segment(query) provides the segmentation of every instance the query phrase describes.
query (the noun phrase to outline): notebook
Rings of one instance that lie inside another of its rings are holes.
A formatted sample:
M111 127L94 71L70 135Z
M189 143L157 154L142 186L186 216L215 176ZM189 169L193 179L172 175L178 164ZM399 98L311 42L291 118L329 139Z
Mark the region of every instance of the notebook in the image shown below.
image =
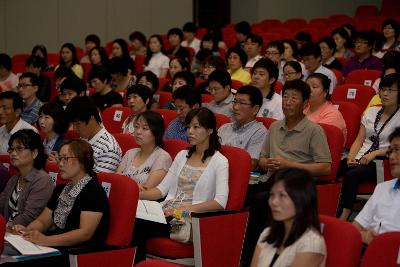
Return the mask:
M151 221L158 222L158 223L167 224L164 213L162 207L160 203L156 201L140 200L138 202L136 217L140 219Z

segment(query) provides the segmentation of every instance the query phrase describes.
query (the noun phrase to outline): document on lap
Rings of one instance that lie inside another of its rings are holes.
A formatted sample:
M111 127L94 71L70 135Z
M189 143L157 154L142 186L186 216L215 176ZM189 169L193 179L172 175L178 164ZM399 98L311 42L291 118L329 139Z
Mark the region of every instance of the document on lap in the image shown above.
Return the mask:
M167 224L164 213L162 207L160 203L156 201L143 200L139 200L138 203L136 215L137 218L150 221L156 222L164 224Z

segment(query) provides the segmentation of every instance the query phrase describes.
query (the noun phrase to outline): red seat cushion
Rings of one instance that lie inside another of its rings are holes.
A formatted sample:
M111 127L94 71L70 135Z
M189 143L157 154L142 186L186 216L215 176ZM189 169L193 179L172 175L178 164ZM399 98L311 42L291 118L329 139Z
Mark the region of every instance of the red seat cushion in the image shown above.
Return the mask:
M149 239L146 243L147 253L161 257L166 258L194 258L194 249L192 243L183 243L177 242L167 238L155 238Z

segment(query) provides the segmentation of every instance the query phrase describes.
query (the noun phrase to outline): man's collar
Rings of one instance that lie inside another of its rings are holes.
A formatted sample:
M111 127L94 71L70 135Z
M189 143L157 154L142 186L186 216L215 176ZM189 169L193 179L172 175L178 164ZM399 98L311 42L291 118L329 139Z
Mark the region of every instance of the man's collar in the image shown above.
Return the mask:
M393 187L394 190L400 190L400 180L398 177Z

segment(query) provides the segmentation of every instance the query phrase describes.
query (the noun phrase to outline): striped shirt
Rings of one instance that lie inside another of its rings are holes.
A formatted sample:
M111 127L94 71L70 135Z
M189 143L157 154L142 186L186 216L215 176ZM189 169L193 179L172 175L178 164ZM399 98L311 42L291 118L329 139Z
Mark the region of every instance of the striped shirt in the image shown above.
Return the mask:
M115 172L121 161L122 156L122 152L120 147L118 143L112 135L103 127L92 139L88 140L92 147L94 151L94 162L95 160L94 169L95 172Z
M18 202L21 190L18 189L18 183L17 183L13 191L9 200L8 207L9 205L9 216L8 221L13 221L14 218L19 215Z
M29 106L27 106L24 104L23 112L21 113L21 117L22 119L30 124L35 125L38 120L39 116L39 111L42 104L40 100L36 98L33 103Z
M189 141L188 138L187 128L186 127L180 118L176 118L170 122L164 134L164 139L177 139L182 140L187 142Z

